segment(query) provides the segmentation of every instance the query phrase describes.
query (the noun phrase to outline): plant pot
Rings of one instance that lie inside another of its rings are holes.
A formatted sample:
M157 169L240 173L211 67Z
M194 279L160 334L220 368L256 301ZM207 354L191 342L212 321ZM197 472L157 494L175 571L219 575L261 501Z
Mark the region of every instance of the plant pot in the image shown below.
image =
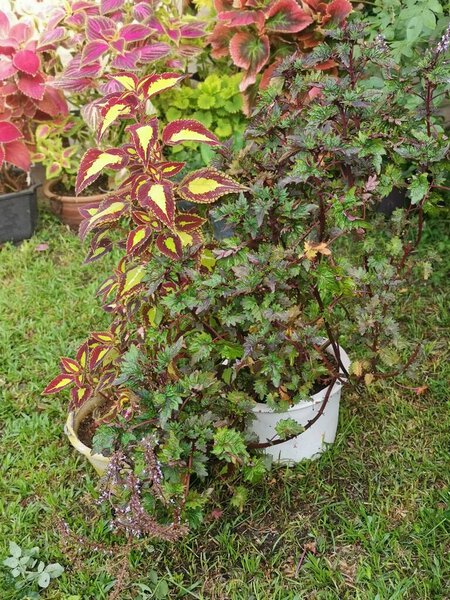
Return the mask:
M0 243L9 241L16 242L30 238L33 234L36 226L38 213L37 208L36 185L32 185L26 190L0 195Z
M89 196L79 196L81 197L61 195L53 191L59 181L59 179L46 181L43 187L43 194L49 199L52 211L58 216L63 223L76 230L83 219L79 212L80 208L94 207L100 205L100 203L108 197L108 193Z
M106 456L102 454L93 453L92 449L85 445L78 437L78 432L81 422L92 413L94 409L102 404L103 400L98 397L93 397L82 405L78 410L69 412L64 431L73 447L80 453L85 456L97 472L101 476L106 472L110 459Z
M393 213L396 209L403 208L408 208L410 205L410 200L407 196L406 189L394 187L388 195L381 199L379 203L376 207L376 212L383 214L387 218L391 217Z
M334 442L338 424L339 408L342 386L341 382L336 382L333 386L323 413L313 425L304 432L290 440L265 449L265 453L271 455L275 462L296 463L304 459L312 459L316 458L325 451L327 445ZM304 426L316 416L321 407L327 392L327 387L312 396L310 400L296 404L285 412L275 412L264 403L257 403L253 410L255 417L249 428L251 432L255 433L261 443L277 437L275 427L279 420L291 418ZM347 372L350 365L350 359L344 350L340 346L340 358ZM326 350L333 355L332 350Z

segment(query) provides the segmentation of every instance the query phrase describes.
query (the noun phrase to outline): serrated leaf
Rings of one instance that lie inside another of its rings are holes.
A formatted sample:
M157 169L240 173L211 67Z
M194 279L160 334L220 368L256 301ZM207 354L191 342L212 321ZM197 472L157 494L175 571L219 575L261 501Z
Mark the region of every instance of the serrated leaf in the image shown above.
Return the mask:
M204 168L191 173L184 178L180 184L177 191L182 198L189 201L199 203L211 203L223 195L230 193L235 193L245 189L231 178L224 174L211 168Z
M156 244L161 253L168 257L176 260L182 258L182 243L180 239L177 235L169 234L160 234L156 240Z
M140 225L135 229L129 232L127 239L126 246L126 250L128 254L135 255L140 251L147 246L154 231L154 229L147 225Z
M150 161L150 158L158 139L158 120L154 118L143 125L139 124L130 126L126 129L130 132L133 141L134 147L142 161L146 164Z
M140 205L145 208L149 208L156 217L165 224L170 227L174 227L175 206L175 202L173 194L173 184L169 181L163 180L157 183L151 181L140 184L137 188L136 192Z
M164 91L173 87L183 80L186 76L173 73L164 73L160 74L155 74L149 75L141 79L138 84L138 89L139 95L143 98L150 98Z
M52 380L46 387L43 392L43 394L54 394L64 389L73 383L73 375L60 374Z
M96 180L104 169L120 170L127 163L127 157L121 149L111 149L107 151L102 151L95 148L91 148L86 152L81 161L77 177L75 190L77 195Z
M220 142L216 136L203 125L199 122L194 120L178 120L170 123L164 128L162 135L162 140L164 144L171 146L186 142L201 142L213 146L220 145Z

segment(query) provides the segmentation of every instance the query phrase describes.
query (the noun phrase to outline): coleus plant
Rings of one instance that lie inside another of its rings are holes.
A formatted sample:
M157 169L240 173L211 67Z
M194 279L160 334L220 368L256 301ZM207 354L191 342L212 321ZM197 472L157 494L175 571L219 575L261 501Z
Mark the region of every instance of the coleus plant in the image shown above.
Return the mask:
M139 79L133 74L122 73L112 77L123 90L108 95L101 113L98 135L99 141L108 128L121 118L135 121L126 128L130 139L120 147L104 150L92 148L87 151L80 164L76 185L77 194L81 192L107 170L127 172L121 186L97 208L81 210L85 218L80 227L80 235L83 239L90 231L94 233L86 263L96 260L112 249L112 243L109 234L112 229L124 230L124 221L128 223L128 231L123 243L127 253L120 262L114 275L108 279L100 289L100 294L104 297L115 295L105 308L118 315L109 332L94 333L79 350L76 360L62 359L62 373L47 386L46 393L55 393L73 384L71 406L75 408L95 394L105 392L117 375L116 357L121 357L129 341L121 338L128 316L136 311L139 302L137 296L144 286L148 261L154 255L161 255L172 261L180 261L186 248L197 256L202 242L201 228L206 219L194 211L182 212L177 209L176 198L200 205L212 203L223 195L241 190L239 184L223 173L211 168L203 168L187 174L179 182L173 179L183 169L184 163L164 160L164 149L179 143L194 141L216 146L220 144L216 136L196 120L177 120L169 123L159 132L158 119L146 115L146 105L155 95L174 86L185 77L175 73L153 74ZM176 286L171 280L161 284L164 292Z
M106 93L118 89L115 81L106 76L125 69L143 73L148 65L159 61L167 67L184 69L187 61L203 50L195 41L205 36L205 24L193 16L179 15L174 6L146 0L137 3L124 0L104 0L99 3L86 0L75 0L62 7L55 10L40 41L41 45L49 49L56 49L60 44L68 49L72 57L61 75L56 78L56 84L66 91L75 92L91 91Z
M349 0L333 0L329 2L321 2L317 0L264 0L257 2L250 0L240 0L236 2L229 0L215 0L218 21L209 39L212 48L211 55L215 58L230 56L234 64L244 71L244 75L240 87L243 92L256 82L258 74L262 74L261 86L265 87L269 82L274 70L284 57L299 49L306 51L317 45L322 39L326 27L342 25L353 8ZM330 61L315 66L320 69L329 69L335 65Z
M49 85L42 68L41 51L37 44L32 26L26 22L16 21L0 10L0 166L6 163L24 171L29 171L31 164L31 151L34 141L34 130L36 121L43 121L67 114L67 105L60 91Z

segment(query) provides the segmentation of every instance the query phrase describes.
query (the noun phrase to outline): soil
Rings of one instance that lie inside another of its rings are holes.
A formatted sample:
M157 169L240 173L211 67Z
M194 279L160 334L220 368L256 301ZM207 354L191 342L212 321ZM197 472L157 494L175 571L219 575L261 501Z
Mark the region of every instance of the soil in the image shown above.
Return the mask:
M92 449L92 441L101 419L103 415L110 411L112 403L110 402L107 402L95 408L93 412L88 415L83 419L78 428L77 435L81 442L88 447Z
M79 196L84 197L103 194L107 193L109 191L108 186L108 178L106 175L102 175L90 186L83 190ZM74 188L66 189L62 181L58 180L55 184L52 185L52 192L62 196L69 196L74 197L76 196Z
M77 433L78 437L83 444L92 449L92 441L96 430L98 425L92 415L88 415L80 424Z
M0 175L0 195L7 194L14 192L22 191L28 188L29 186L27 182L27 174L24 172L19 172L15 173L14 171L8 170L8 172L2 171Z

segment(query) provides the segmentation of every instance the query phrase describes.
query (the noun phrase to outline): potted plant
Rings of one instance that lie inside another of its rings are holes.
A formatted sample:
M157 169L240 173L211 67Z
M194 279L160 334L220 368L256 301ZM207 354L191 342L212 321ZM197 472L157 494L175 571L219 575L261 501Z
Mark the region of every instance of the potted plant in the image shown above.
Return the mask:
M104 115L120 88L112 76L125 69L145 75L149 65L169 64L171 68L187 69L187 62L203 50L197 41L205 35L204 24L193 15L179 15L176 6L160 8L149 2L133 3L104 2L100 4L69 2L63 7L57 7L50 16L47 26L40 39L40 44L52 59L54 73L53 84L65 92L72 108L71 128L67 121L61 126L40 129L38 138L39 154L46 166L47 178L43 191L53 210L65 224L77 229L81 221L80 208L98 206L108 193L112 184L106 175L77 197L74 184L77 164L85 151L98 143L94 134L99 119ZM123 128L112 128L102 135L104 147L121 145L123 138ZM65 51L64 67L60 63L61 46Z
M436 202L445 177L444 160L449 144L432 115L432 100L444 84L443 51L432 49L409 77L422 79L426 111L404 109L410 80L395 69L383 40L366 43L362 26L353 24L333 33L334 45L322 44L306 56L295 55L279 66L279 87L265 92L247 131L245 149L235 158L202 125L188 120L171 122L158 134L157 119L146 117L144 106L155 90L171 86L180 78L168 73L139 80L125 73L116 78L127 89L115 101L132 106L137 122L127 127L131 143L105 151L90 149L79 166L78 189L84 189L106 166L129 171L117 193L94 211L86 213L80 235L93 234L88 260L94 260L112 248L111 229L125 251L115 271L98 290L113 319L109 330L92 333L74 358L61 359L61 373L45 388L48 394L72 386L68 431L105 460L102 499L114 508L112 526L133 536L146 534L173 540L201 522L212 481L225 479L229 487L235 486L234 505L245 504L245 485L253 485L266 475L269 459L290 460L316 455L335 434L336 421L327 435L323 427L337 412L341 384L350 376L366 386L403 372L419 353L415 348L400 365L407 346L390 311L407 276L416 268L412 256L421 236L425 206ZM164 161L163 147L194 139L218 148L216 165L176 178L184 164ZM413 203L382 227L374 208L390 187L399 183L397 166L407 158L411 166L405 185ZM218 242L208 235L205 209L220 198L213 216L229 221L233 235ZM356 330L361 358L350 363L340 341L349 343ZM339 79L313 68L324 59L339 64ZM386 84L374 89L367 77L371 67L382 70ZM199 207L177 212L174 196ZM309 450L304 447L314 427L319 436ZM80 423L80 406L86 411Z
M79 158L83 147L87 147L93 143L94 137L89 131L80 115L72 114L64 119L50 123L43 123L36 128L36 151L33 155L33 160L45 166L45 181L43 187L43 194L50 202L50 207L63 223L77 230L82 220L80 209L85 208L98 207L103 200L107 198L111 185L109 178L105 175L91 186L84 190L82 196L75 195L75 183L79 165Z
M35 41L32 27L24 21L13 23L5 13L0 10L0 210L0 242L9 241L18 241L30 237L34 230L37 218L37 209L35 187L30 183L31 154L34 143L34 131L37 122L44 121L67 113L67 106L60 92L48 85L42 70L40 52Z

